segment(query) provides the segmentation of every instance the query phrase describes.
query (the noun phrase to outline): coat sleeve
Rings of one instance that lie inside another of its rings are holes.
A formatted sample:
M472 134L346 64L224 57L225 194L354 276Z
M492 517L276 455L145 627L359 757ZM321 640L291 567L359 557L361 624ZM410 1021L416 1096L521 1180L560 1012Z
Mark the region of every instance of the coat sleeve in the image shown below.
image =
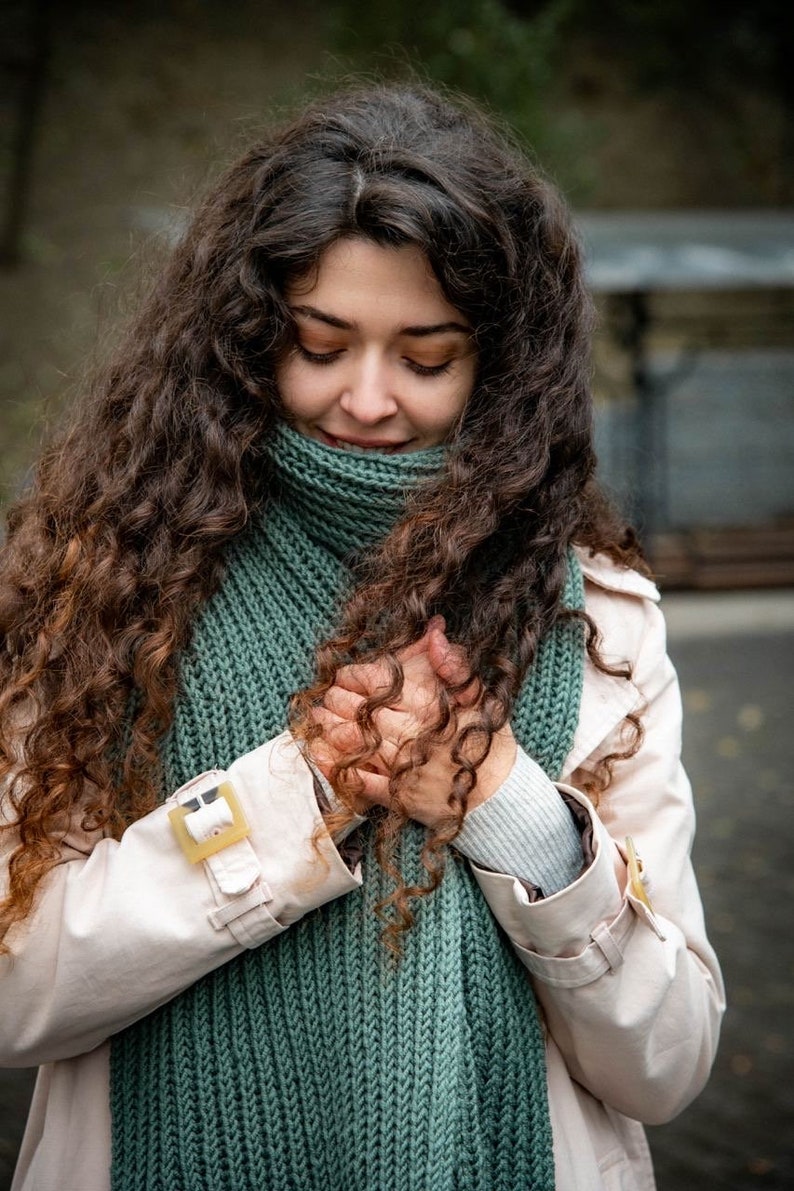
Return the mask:
M31 1066L88 1052L118 1031L162 1005L205 974L245 951L277 936L309 910L358 887L361 875L349 871L324 829L314 793L313 777L291 738L286 733L234 762L227 774L250 829L249 837L216 853L212 860L189 862L172 829L169 813L184 798L178 793L127 829L120 842L73 831L64 839L61 862L45 878L32 915L9 936L10 953L0 957L0 1066ZM7 857L16 842L6 831L1 840L6 851L1 882L7 879Z
M597 812L575 785L562 786L586 807L594 828L595 860L576 882L549 898L531 903L519 880L474 868L484 895L530 973L550 1031L573 1077L597 1098L626 1115L649 1124L663 1123L677 1114L705 1086L716 1050L725 997L718 964L706 937L701 903L690 858L695 823L691 791L680 761L681 703L676 675L666 653L662 614L650 601L613 592L609 614L630 649L621 656L632 657L632 681L639 694L644 738L634 757L615 763L613 780L601 796ZM632 886L626 866L626 836L632 837L643 864L643 898ZM595 752L602 757L621 745L617 727ZM617 657L613 633L606 652Z

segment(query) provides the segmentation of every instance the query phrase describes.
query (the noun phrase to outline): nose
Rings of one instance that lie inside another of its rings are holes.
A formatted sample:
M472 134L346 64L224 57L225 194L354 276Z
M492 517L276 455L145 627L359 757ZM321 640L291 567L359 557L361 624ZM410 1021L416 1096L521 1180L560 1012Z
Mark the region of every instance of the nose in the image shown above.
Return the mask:
M398 403L392 390L390 370L382 360L369 359L360 361L353 374L348 376L343 393L340 398L340 406L348 415L362 425L374 425L393 415L398 409Z

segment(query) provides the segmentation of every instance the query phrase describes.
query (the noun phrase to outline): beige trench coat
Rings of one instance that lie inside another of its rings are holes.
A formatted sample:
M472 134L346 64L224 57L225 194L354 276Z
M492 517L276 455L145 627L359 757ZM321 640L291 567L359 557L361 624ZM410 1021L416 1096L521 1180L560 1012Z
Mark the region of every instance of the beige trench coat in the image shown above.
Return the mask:
M580 719L561 785L588 808L594 827L594 861L574 884L533 904L519 880L473 867L484 896L526 966L543 1010L547 1031L548 1080L558 1191L652 1191L654 1181L641 1122L660 1123L672 1118L703 1088L713 1060L724 1003L719 967L705 934L701 905L689 857L694 825L691 791L680 764L680 700L675 674L666 656L664 627L653 584L634 573L582 555L588 610L601 629L605 659L632 662L633 681L606 676L587 662ZM110 1183L109 1038L244 950L268 942L310 910L357 887L361 875L349 871L327 836L323 845L326 865L317 864L309 841L320 824L311 775L286 733L233 763L229 771L252 834L206 861L188 865L167 816L183 792L129 828L120 842L72 831L31 920L11 939L13 956L0 958L0 1063L11 1066L42 1065L12 1191L106 1191ZM595 813L577 787L586 771L616 746L625 714L642 708L645 737L638 754L615 767L614 779ZM627 880L626 837L631 835L643 860L644 888L652 910Z

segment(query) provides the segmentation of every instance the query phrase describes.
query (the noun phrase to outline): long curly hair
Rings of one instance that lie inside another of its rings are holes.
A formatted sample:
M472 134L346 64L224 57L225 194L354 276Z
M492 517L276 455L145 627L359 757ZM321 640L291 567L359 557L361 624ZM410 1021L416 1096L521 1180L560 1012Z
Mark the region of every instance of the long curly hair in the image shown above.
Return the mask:
M343 662L385 656L393 677L390 699L402 688L398 650L419 637L430 615L444 613L450 637L462 646L483 692L476 722L458 726L455 691L442 691L439 715L393 777L394 808L379 824L379 859L396 874L391 926L398 932L411 924L410 898L440 881L445 844L454 836L493 734L505 724L539 642L558 620L569 543L604 552L622 564L642 565L634 535L613 513L594 482L588 355L591 315L577 243L560 196L500 130L470 105L413 85L349 89L315 103L228 169L198 210L123 341L60 437L43 455L33 484L12 509L0 562L0 782L5 782L5 819L18 838L10 860L8 896L0 908L0 937L29 914L38 883L55 863L69 822L117 836L159 801L158 747L172 720L180 660L198 611L222 580L226 546L270 495L269 438L284 412L274 378L278 361L294 346L295 328L283 294L291 281L310 275L325 250L342 237L363 237L383 246L416 245L424 252L447 298L473 326L479 362L475 388L450 442L444 472L419 494L385 541L363 558L336 633L317 650L315 680L292 704L292 729L312 744L312 713ZM390 853L400 826L399 787L439 738L452 739L459 768L449 799L454 824L432 835L425 853L428 886L406 891ZM338 764L336 782L343 805L352 806L352 773L379 745L372 699L360 717L367 745ZM588 648L599 665L596 628L588 623Z

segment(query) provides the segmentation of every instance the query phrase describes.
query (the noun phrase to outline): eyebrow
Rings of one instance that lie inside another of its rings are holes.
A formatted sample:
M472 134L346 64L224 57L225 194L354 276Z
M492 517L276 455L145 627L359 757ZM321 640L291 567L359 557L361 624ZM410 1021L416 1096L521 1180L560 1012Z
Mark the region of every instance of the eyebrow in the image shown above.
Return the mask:
M443 333L453 332L462 333L467 335L471 334L471 327L454 321L450 321L442 323L427 325L413 325L400 328L398 334L413 337L425 337ZM332 327L342 330L353 331L357 329L357 324L346 321L312 306L304 305L291 307L293 313L314 319Z

